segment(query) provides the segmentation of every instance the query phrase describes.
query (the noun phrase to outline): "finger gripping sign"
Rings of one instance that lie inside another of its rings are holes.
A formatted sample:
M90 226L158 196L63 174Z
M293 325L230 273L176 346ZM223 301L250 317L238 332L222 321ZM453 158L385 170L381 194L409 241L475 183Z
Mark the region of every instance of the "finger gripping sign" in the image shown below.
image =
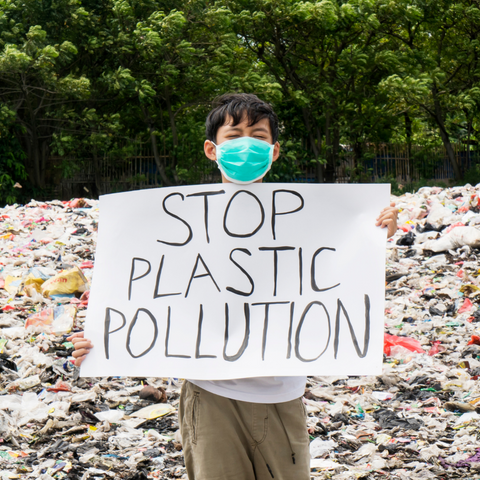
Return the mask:
M83 376L167 376L206 380L269 376L337 374L377 374L381 372L383 341L384 270L386 230L375 226L376 218L389 201L389 185L368 185L220 184L161 188L101 196L99 232L93 281L84 335L95 345L80 369Z

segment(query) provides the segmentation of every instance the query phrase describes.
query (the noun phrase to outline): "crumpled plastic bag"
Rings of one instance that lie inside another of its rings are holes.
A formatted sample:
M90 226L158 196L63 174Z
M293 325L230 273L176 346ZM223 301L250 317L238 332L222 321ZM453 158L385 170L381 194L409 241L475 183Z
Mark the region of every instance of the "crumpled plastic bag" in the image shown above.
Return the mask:
M21 277L16 277L9 275L6 276L3 288L12 296L26 294L30 293L32 287L38 292L40 292L42 284L51 277L53 273L51 269L40 267L31 267L26 274Z
M311 459L319 457L328 452L334 449L337 445L336 441L330 440L323 440L317 437L311 442L309 447L310 455Z
M94 414L96 418L97 418L101 421L106 421L110 423L117 423L121 420L122 420L124 416L124 412L120 410L106 410L108 411L104 411L98 412Z
M18 427L22 426L29 422L34 421L40 422L46 420L51 409L50 407L38 399L36 394L32 392L25 392L22 396L14 394L9 395L0 402L0 410L8 410L12 413L11 418L14 424Z
M5 279L4 286L3 288L13 297L19 292L21 285L22 281L22 277L16 277L9 275L7 275Z
M403 347L412 352L425 353L425 351L421 348L421 344L418 340L411 338L392 335L385 333L384 336L384 353L388 356L390 356L392 347L397 346Z
M459 248L466 245L477 248L480 247L480 230L474 227L456 227L448 233L436 240L430 240L422 244L421 245L423 249L435 252L440 252Z
M68 202L64 202L71 208L83 208L88 207L90 206L86 200L82 198L76 198Z
M133 413L129 416L151 420L174 412L175 408L169 404L162 403L160 404L154 404L143 408Z
M41 287L44 282L48 280L52 276L48 273L48 269L43 268L39 267L33 267L35 268L30 268L26 276L22 280L22 286L25 287L31 285L39 292L41 291Z
M61 305L53 308L48 308L38 313L29 316L25 324L25 329L29 329L38 332L43 332L58 335L65 334L71 332L75 318L77 309L72 305Z
M44 296L49 296L63 294L84 293L88 288L88 282L83 273L77 266L71 269L65 270L43 283L42 288L42 292Z
M444 225L450 224L455 218L452 211L448 208L440 204L437 204L432 206L430 211L427 216L427 222L433 226L433 227L438 228Z

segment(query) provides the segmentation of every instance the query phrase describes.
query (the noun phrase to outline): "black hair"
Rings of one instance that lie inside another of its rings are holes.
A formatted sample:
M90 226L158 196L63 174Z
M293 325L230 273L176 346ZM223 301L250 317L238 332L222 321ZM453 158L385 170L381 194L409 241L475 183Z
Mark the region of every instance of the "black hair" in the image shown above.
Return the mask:
M208 115L206 121L206 138L211 141L216 142L216 137L218 129L225 124L228 115L233 119L232 127L242 122L246 115L248 122L248 126L252 126L264 118L268 118L273 142L274 144L278 139L279 133L278 118L272 107L269 103L263 101L253 94L241 93L223 94L213 100L213 108Z

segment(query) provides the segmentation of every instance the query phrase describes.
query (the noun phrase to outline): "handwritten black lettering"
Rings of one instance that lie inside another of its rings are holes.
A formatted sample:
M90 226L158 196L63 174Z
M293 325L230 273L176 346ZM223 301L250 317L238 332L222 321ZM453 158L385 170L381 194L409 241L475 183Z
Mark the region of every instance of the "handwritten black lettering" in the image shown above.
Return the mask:
M334 349L334 357L337 358L340 330L340 313L342 311L347 321L351 337L357 354L360 358L364 358L368 352L370 337L370 300L368 295L364 295L365 309L365 322L364 339L363 352L360 348L351 322L348 313L340 299L337 300L337 307L335 328Z
M163 268L165 254L164 256L163 254L161 260L157 274L153 298L154 299L167 296L171 296L180 295L181 293L182 292L176 293L167 293L159 294L158 291L162 272Z
M143 356L147 354L154 346L156 342L158 335L158 327L156 319L150 311L144 308L139 308L136 312L134 317L132 321L129 326L126 343L126 348L128 352L132 358L138 358ZM130 344L131 340L131 336L133 329L137 322L138 318L140 312L144 312L149 317L153 324L154 328L154 333L152 341L149 347L141 353L137 355L133 354Z
M243 354L248 346L250 333L250 312L248 303L244 303L245 326L245 330L244 337L242 344L236 354L230 356L226 354L229 337L229 308L227 302L225 305L225 328L224 343L223 356L224 360L231 362L237 361Z
M246 296L250 296L254 291L254 283L252 278L244 268L236 262L233 258L233 254L235 251L239 251L248 255L251 256L251 252L247 249L241 248L236 248L231 251L229 258L232 262L237 266L248 279L250 283L251 287L250 292L244 292L237 290L232 287L226 287L226 290L233 293L237 295Z
M109 335L118 331L123 328L126 324L126 320L125 315L121 312L113 308L107 307L106 310L104 325L104 342L105 356L108 361L109 357ZM122 317L122 325L114 330L110 331L111 319L111 313L112 311L116 313Z
M327 291L331 289L335 288L341 284L339 282L338 284L325 288L319 288L316 282L315 271L315 261L318 254L325 250L333 251L337 251L336 250L335 248L326 247L322 247L317 250L312 257L311 266L311 286L313 291L320 292Z
M206 237L207 243L211 242L210 241L208 230L208 197L211 196L215 195L224 194L225 193L224 189L219 191L200 192L196 193L187 195L187 197L198 197L203 196L204 198L204 221Z
M300 246L299 251L299 295L302 295L303 293L303 260L302 249Z
M264 208L261 202L256 195L248 191L244 190L238 190L232 197L229 201L226 208L224 216L223 224L224 230L228 235L232 237L243 238L247 238L252 236L256 234L260 229L263 225L265 218L265 213ZM227 219L229 210L234 199L241 193L247 194L253 197L257 202L260 209L261 219L258 225L252 232L240 234L241 233L234 233L229 230L227 226Z
M171 308L169 305L168 309L167 318L167 327L165 339L165 357L186 358L191 358L191 356L178 354L170 354L169 351L170 330L171 326Z
M328 347L331 335L331 331L330 318L329 314L325 306L322 302L314 301L309 303L302 314L296 331L295 342L295 352L296 356L300 361L305 362L312 362L318 359L325 352ZM327 318L328 330L328 337L326 342L325 347L318 356L313 358L309 359L304 358L300 353L300 336L303 325L307 314L310 310L313 305L317 305L322 306L324 310Z
M295 302L291 302L290 309L290 317L288 335L288 339L287 354L286 358L289 359L291 358L292 343L291 338L292 340L293 322L294 314Z
M132 263L130 275L128 291L128 300L132 299L131 298L131 294L133 281L139 280L139 279L143 278L149 274L151 270L151 265L149 261L145 259L137 257L132 258ZM144 262L148 265L147 270L147 271L139 276L134 278L135 270L135 265L136 261L143 262Z
M265 359L265 354L267 338L268 328L269 313L269 309L270 305L289 304L287 303L291 303L287 301L282 301L278 302L267 302L255 303L251 305L253 306L264 305L265 307L265 311L264 324L262 340L262 361L266 360Z
M187 244L191 241L193 237L193 233L191 228L189 224L183 219L168 210L166 206L166 202L169 198L177 195L181 197L182 201L184 201L184 195L178 192L175 192L165 197L162 203L163 209L168 215L181 221L188 228L189 234L186 240L182 243L178 242L169 242L161 240L157 240L157 242L172 246L183 246Z
M200 353L201 339L203 320L203 306L204 305L200 304L199 313L199 317L197 334L195 359L204 358L217 358L217 356L215 355L201 355Z
M277 292L277 288L278 266L278 251L282 251L295 250L295 247L285 246L281 246L279 247L259 247L260 252L261 251L273 251L274 253L273 261L274 271L274 275L273 280L274 278L273 296L276 296Z
M276 238L276 233L275 229L276 221L276 216L291 214L300 211L304 206L304 200L302 196L297 192L290 190L281 189L273 191L272 200L272 216L271 220L272 234L274 241ZM282 212L277 212L276 201L276 195L280 193L285 193L294 195L300 199L300 205L295 209L290 211Z
M204 277L209 276L217 289L220 293L220 289L217 284L206 264L200 254L198 254L197 257L188 285L187 290L185 294L185 298L187 297L189 292L192 281L195 278L200 278ZM201 262L206 272L207 273L196 275L195 274L198 267L199 261Z

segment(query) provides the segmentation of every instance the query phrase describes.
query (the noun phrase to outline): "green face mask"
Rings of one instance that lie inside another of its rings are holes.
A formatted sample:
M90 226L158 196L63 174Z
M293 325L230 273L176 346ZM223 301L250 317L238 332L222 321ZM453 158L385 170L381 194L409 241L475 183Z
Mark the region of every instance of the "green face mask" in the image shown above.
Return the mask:
M245 184L252 183L264 177L271 167L273 159L273 152L274 146L264 141L246 136L231 140L225 141L218 145L212 142L216 148L217 165L226 179L234 183L241 184Z

